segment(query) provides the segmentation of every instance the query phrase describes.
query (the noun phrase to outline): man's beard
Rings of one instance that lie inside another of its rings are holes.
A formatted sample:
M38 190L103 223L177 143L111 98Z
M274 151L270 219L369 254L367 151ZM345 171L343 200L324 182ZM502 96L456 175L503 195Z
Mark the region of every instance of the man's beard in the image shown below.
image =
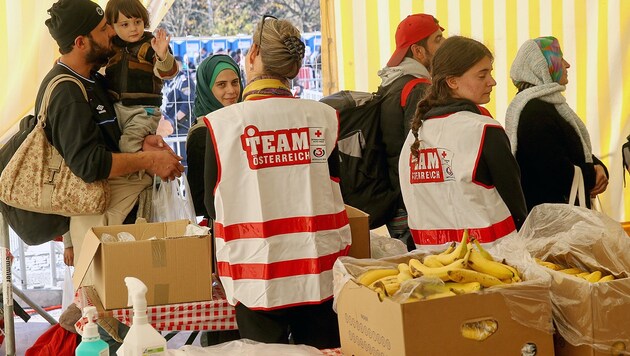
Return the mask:
M93 65L94 68L97 69L102 67L107 64L110 56L114 55L115 51L110 48L108 49L101 46L93 40L91 36L87 35L90 42L90 50L86 56L86 62Z

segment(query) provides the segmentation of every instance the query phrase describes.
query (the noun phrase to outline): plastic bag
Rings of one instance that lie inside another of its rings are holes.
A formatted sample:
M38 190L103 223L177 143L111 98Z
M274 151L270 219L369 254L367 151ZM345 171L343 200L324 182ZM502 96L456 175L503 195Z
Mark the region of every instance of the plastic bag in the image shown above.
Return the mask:
M196 216L188 183L185 174L180 177L171 181L160 180L159 188L154 180L153 190L152 211L151 222L165 222L185 219L196 223Z
M68 306L73 303L74 297L75 296L74 291L72 277L73 271L73 267L69 266L66 266L65 271L63 284L62 295L62 312L65 311Z
M619 223L605 215L589 209L563 204L543 204L533 208L516 238L502 239L497 248L506 251L529 251L532 267L546 272L552 277L551 292L554 320L559 334L569 343L575 346L588 345L603 353L609 354L614 343L622 342L630 346L630 321L627 316L630 305L628 297L630 293L630 253L630 241ZM606 274L613 274L617 279L609 282L599 283L589 283L578 278L537 265L533 260L534 257L557 264L565 268L575 267L589 271L601 271Z
M167 350L165 355L174 356L218 356L241 355L272 356L282 355L285 356L312 356L323 355L320 351L313 347L305 345L271 344L261 343L246 339L242 339L224 343L217 345L203 348L198 346L186 345L177 350Z
M404 254L407 252L407 247L405 243L395 238L380 235L372 231L370 233L370 238L371 256L376 259Z

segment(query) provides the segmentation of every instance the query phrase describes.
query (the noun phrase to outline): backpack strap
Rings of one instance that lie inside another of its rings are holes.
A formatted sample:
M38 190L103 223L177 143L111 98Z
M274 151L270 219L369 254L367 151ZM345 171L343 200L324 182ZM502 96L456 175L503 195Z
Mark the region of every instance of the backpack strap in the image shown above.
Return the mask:
M429 79L422 77L418 77L420 78L415 78L407 82L403 88L403 89L401 93L401 107L405 108L407 101L408 97L413 89L414 89L416 85L421 84L431 84L431 81Z

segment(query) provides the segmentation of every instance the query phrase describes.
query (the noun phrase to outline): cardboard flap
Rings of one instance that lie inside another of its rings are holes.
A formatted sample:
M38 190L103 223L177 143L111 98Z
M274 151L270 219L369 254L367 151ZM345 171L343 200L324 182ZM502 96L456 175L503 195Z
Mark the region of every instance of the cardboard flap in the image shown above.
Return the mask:
M79 258L77 262L73 276L73 284L75 292L81 284L91 264L93 259L99 248L101 244L101 240L97 237L91 228L87 233L84 240L80 251L75 251L75 253L80 253Z

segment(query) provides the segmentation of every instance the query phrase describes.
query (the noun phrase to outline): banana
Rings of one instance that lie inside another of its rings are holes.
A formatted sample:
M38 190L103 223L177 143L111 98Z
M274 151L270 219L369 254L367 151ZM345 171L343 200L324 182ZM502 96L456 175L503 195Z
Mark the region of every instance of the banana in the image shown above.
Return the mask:
M535 258L535 261L540 265L548 268L557 271L562 269L563 268L553 263L546 261L544 261L538 258Z
M384 277L395 275L399 273L399 269L388 269L390 268L385 269L381 268L382 269L372 269L365 272L360 275L357 279L358 282L363 285L368 286L374 282Z
M466 261L463 259L459 259L451 263L451 264L440 267L435 268L431 268L426 266L416 259L410 259L409 264L410 269L412 273L415 277L423 276L440 278L441 280L446 281L449 279L448 275L448 271L460 268L466 268Z
M600 271L594 271L585 277L586 280L590 283L594 283L599 281L602 277L602 272Z
M491 254L484 249L476 238L473 238L472 240L475 245L482 256L487 259L491 261L494 261L494 259Z
M447 249L440 253L438 254L441 255L445 255L451 253L455 248L457 244L455 243L457 242L451 242Z
M479 282L457 283L459 282L446 282L445 285L447 287L453 292L456 294L463 294L470 293L481 290L482 286Z
M464 257L467 251L467 245L469 237L467 228L465 229L460 244L451 252L447 254L443 255L437 255L438 260L445 266L450 264L454 262L455 260L460 259Z
M445 266L439 261L438 256L439 255L428 255L423 259L423 263L425 266L433 268Z
M472 269L481 272L489 274L495 277L500 280L514 277L514 273L503 264L495 261L491 261L486 259L476 250L472 250L469 257L469 264Z
M588 272L582 272L577 274L574 276L585 279L586 277L587 276L591 274Z
M390 280L382 279L377 281L373 284L375 290L379 290L377 289L383 290L386 297L389 297L395 294L400 288L400 283L396 280L398 279Z
M559 270L559 272L560 272L572 275L576 275L584 272L586 272L578 268L573 267L575 268L568 268Z
M408 264L404 263L400 263L398 266L399 273L397 275L397 279L399 283L402 283L407 280L413 279L413 276L409 268Z
M601 282L606 282L610 281L615 280L615 277L612 275L607 275L601 278L597 281L598 283Z
M519 273L517 269L513 267L508 264L507 263L505 259L503 259L501 263L513 273L513 277L511 278L511 282L508 283L510 283L514 282L515 283L522 282L522 280Z
M397 273L396 275L386 276L379 279L370 284L368 287L369 288L374 290L375 289L382 285L386 285L394 283L399 283Z
M466 323L462 325L461 330L462 336L468 339L479 341L483 341L484 340L496 332L498 328L498 323L494 320L491 319L481 320L481 321Z
M502 281L492 275L480 272L474 270L464 269L460 269L458 270L452 270L447 272L449 279L456 282L463 283L477 282L484 287L489 287L504 284Z
M437 299L445 297L453 296L458 295L454 292L449 290L450 291L446 291L433 294L429 295L424 299L429 300Z

